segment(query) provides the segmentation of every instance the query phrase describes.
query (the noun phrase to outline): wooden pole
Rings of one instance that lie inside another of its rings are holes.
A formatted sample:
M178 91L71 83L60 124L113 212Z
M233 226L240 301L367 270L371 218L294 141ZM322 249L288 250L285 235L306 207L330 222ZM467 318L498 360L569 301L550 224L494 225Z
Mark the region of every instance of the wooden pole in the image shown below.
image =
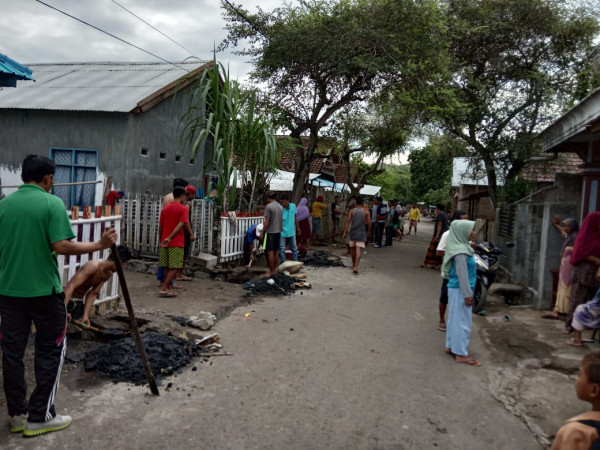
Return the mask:
M142 342L134 312L130 298L122 265L118 253L116 243L111 246L112 255L116 266L119 281L128 313L130 324L130 328L135 338L140 356L143 363L151 393L155 395L159 395L158 387L150 366L143 342Z

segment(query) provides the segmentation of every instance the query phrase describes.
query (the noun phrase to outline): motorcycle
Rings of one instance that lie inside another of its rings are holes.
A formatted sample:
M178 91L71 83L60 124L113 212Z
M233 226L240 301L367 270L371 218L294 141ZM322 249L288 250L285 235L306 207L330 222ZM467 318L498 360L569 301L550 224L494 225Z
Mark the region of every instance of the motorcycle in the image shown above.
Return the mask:
M475 256L476 266L477 280L473 296L474 300L472 313L477 314L483 311L486 303L488 291L495 280L500 263L500 257L505 255L501 247L497 247L491 242L480 242L476 244L474 258ZM515 243L509 242L504 245L509 248L514 247Z

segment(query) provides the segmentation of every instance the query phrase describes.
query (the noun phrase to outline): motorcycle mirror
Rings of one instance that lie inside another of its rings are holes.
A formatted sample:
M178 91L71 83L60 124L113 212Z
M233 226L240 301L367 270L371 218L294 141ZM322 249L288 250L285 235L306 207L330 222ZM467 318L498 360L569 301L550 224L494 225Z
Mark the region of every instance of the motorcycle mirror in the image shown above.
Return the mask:
M515 247L515 243L513 242L508 242L504 245L506 245L506 247L511 248Z

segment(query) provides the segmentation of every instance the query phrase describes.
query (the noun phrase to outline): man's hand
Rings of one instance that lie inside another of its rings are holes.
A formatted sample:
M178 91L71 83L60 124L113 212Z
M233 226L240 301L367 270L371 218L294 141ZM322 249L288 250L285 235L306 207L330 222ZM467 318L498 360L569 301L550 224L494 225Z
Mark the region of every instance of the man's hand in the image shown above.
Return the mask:
M81 322L83 326L87 326L89 327L91 325L89 317L88 317L84 315L81 320Z
M196 237L192 234L191 233L189 237L190 241L191 242L192 242L196 240Z
M114 228L110 228L104 232L100 240L100 244L103 250L111 247L117 240L117 234Z
M560 225L561 221L561 217L558 215L557 215L553 217L552 222L553 225Z
M469 307L473 305L474 301L473 297L468 297L466 298L465 299L465 305Z
M171 238L166 238L161 242L161 246L162 248L166 248L168 247L170 242L171 242Z

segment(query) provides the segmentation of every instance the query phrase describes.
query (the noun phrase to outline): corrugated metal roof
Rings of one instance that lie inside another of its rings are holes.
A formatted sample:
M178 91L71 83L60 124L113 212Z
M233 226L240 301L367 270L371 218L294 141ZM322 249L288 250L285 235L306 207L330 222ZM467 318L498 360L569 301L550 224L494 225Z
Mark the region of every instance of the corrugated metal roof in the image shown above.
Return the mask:
M33 70L36 76L36 84L21 84L15 89L0 91L0 108L87 111L131 112L142 101L192 72L206 65L207 61L195 61L191 62L175 62L180 68L168 63L118 63L114 62L94 63L28 64L29 68Z

